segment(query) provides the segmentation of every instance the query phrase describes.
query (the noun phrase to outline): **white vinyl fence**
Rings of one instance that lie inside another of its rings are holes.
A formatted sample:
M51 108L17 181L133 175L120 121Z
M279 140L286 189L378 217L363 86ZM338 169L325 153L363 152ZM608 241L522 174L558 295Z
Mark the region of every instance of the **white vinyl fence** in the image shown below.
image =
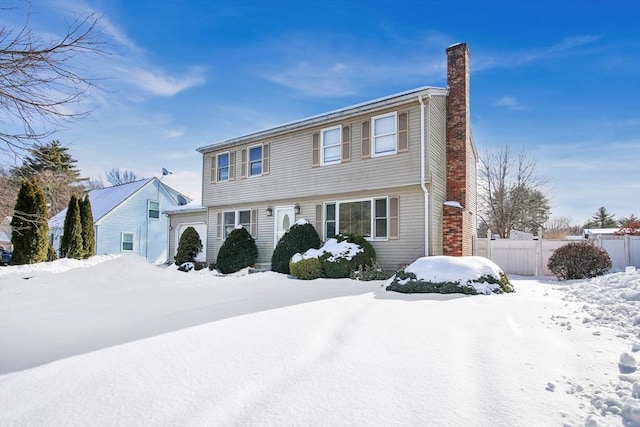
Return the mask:
M518 240L478 238L475 243L475 255L482 256L490 259L503 269L504 273L527 276L550 276L554 275L547 269L547 263L550 257L556 249L568 243L575 242L577 240ZM601 247L607 251L612 261L612 272L624 271L627 266L634 266L640 270L640 236L600 236L588 241L595 245Z

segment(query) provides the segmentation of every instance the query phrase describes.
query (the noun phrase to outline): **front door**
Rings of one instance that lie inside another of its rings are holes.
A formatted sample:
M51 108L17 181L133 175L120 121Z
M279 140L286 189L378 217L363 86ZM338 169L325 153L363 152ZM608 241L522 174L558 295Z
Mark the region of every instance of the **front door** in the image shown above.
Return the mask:
M274 248L280 239L290 228L295 222L295 217L294 206L288 207L275 207L275 235Z

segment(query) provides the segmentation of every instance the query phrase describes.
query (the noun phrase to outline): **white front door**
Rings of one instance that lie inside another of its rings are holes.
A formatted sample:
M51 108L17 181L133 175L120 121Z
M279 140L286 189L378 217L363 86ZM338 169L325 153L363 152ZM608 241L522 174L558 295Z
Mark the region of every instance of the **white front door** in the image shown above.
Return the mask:
M295 215L294 206L288 207L275 207L275 235L274 248L280 239L290 228L295 222Z

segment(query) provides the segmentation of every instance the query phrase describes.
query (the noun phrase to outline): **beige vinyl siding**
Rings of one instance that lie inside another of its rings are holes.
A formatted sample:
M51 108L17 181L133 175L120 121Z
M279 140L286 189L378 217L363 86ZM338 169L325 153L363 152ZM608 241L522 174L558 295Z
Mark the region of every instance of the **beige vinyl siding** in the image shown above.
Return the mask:
M314 225L316 221L316 206L322 205L326 202L345 201L386 196L399 197L400 223L400 238L381 241L370 241L378 253L378 258L385 268L394 269L399 265L405 265L424 255L424 194L418 184L407 187L393 188L380 191L355 192L329 195L317 198L293 199L282 199L270 201L269 204L255 205L235 205L222 208L209 208L208 246L207 255L210 262L215 261L219 250L224 241L216 238L217 218L219 212L230 210L258 209L258 235L256 242L258 249L258 259L256 264L260 267L269 268L272 254L275 244L274 238L275 216L267 217L266 212L267 207L300 205L300 214L296 215L296 220L305 219Z
M442 96L434 96L430 98L429 133L429 143L427 153L427 176L431 178L431 183L429 187L431 211L430 225L431 255L443 255L443 204L446 200L446 97Z
M360 158L362 121L370 119L369 115L354 117L344 121L338 121L263 141L270 144L270 174L261 176L221 183L205 182L203 194L203 205L208 206L222 206L231 204L258 203L262 201L323 195L336 192L336 183L340 183L340 191L350 192L420 183L420 110L417 101L409 106L377 112L379 114L396 111L409 111L409 151L402 153L365 159ZM351 126L351 161L312 168L312 156L313 134L318 132L323 128L336 125ZM204 154L205 176L210 176L210 162L206 159L216 152ZM236 150L245 149L253 143L232 147ZM236 155L236 170L242 166L238 163L241 156Z

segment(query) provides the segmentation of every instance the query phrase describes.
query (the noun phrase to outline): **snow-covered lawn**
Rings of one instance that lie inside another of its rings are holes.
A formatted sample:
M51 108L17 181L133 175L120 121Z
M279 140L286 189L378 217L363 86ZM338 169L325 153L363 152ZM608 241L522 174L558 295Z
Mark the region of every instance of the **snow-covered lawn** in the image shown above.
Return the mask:
M0 426L224 426L228 425L423 426L640 426L640 378L636 362L640 357L640 272L616 273L588 281L561 283L551 279L512 278L516 291L512 294L467 296L422 294L408 295L384 291L383 282L358 282L346 279L301 281L270 272L231 277L216 277L207 271L184 273L152 265L138 257L96 257L84 262L64 260L32 267L0 267Z

